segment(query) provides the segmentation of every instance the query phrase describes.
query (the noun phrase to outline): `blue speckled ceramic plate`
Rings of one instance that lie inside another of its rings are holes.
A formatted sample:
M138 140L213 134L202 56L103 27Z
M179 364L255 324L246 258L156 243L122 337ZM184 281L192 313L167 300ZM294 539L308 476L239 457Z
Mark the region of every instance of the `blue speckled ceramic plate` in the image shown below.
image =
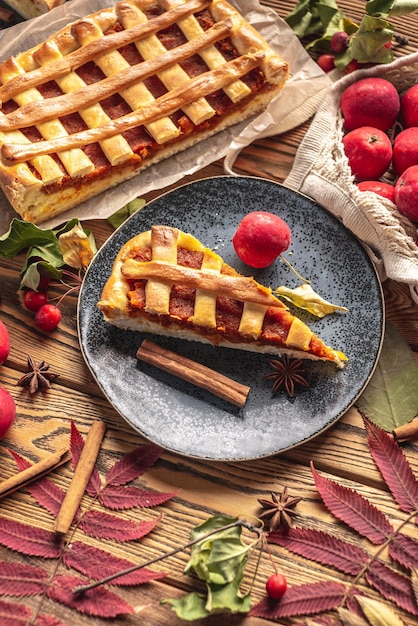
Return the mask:
M148 439L174 452L197 458L227 461L246 460L269 456L291 448L319 434L338 420L355 401L369 380L375 367L382 343L384 320L381 288L374 267L362 246L335 218L313 201L279 184L258 178L221 176L187 184L154 200L124 223L99 250L85 277L79 299L78 319L80 343L85 360L108 400L129 424ZM296 288L301 282L281 260L265 270L253 271L238 260L230 240L243 215L252 210L265 210L279 214L291 227L292 243L286 255L301 275L310 280L315 290L329 301L349 308L349 313L337 313L320 319L301 311L297 312L325 342L349 356L349 363L340 371L331 363L306 361L305 373L310 386L291 399L284 393L271 394L271 382L263 378L271 369L266 355L153 336L153 340L251 387L251 391L245 407L241 410L193 386L136 359L134 354L146 335L118 329L104 322L96 305L117 253L126 240L158 223L164 223L191 233L219 254L241 273L252 275L260 282L273 288L283 285Z

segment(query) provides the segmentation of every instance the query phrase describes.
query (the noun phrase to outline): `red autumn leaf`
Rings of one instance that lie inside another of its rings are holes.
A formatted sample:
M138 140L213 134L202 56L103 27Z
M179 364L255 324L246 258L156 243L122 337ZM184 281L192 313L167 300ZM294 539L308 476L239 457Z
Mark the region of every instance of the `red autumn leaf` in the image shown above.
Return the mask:
M67 626L67 624L66 624L56 617L52 615L45 614L41 614L39 615L38 615L34 626Z
M380 592L383 597L394 602L399 606L413 615L418 615L418 606L415 599L410 579L407 577L391 569L381 562L373 561L370 566L365 575L367 582Z
M123 485L133 480L150 468L160 456L162 448L154 444L145 444L124 455L120 460L116 462L108 472L106 476L106 485Z
M137 565L136 564L110 554L103 550L82 543L78 541L71 544L70 548L64 555L63 561L67 567L72 568L94 580L99 580ZM121 576L114 580L114 584L127 586L143 584L158 579L164 578L167 574L163 572L154 572L146 568L142 568L136 570L129 574Z
M79 528L92 537L110 539L121 541L127 541L139 539L151 532L159 520L151 521L145 521L138 523L111 515L100 511L89 511L84 515L82 520L79 525Z
M388 536L393 533L393 528L384 514L380 511L365 498L352 489L343 486L320 475L311 462L311 468L314 478L316 487L320 494L326 507L339 519L355 530L374 544L380 544L384 542Z
M418 571L418 542L412 538L402 534L397 534L392 540L389 546L389 553L391 558L396 561L404 567L409 570L413 569Z
M367 432L369 449L374 460L393 496L402 511L409 513L418 509L418 483L406 458L403 452L397 443L383 430L367 420L364 420Z
M323 532L311 529L291 528L287 533L275 532L268 533L268 541L284 547L294 553L310 559L322 564L331 566L346 574L357 575L362 569L369 559L368 554L358 546L346 542Z
M0 544L24 554L31 556L37 556L47 558L58 558L61 553L60 547L56 542L56 538L54 533L38 528L2 517L0 517Z
M32 483L27 486L28 491L37 501L45 509L55 516L58 514L63 500L65 496L65 492L61 489L52 481L48 477L43 477ZM15 461L20 472L32 465L28 460L12 450L9 450Z
M299 615L312 615L334 609L342 604L345 592L345 585L331 581L320 581L320 582L289 587L279 601L273 601L267 597L262 600L250 610L249 615L274 620L278 618L293 617Z
M139 506L149 508L162 504L177 494L177 492L167 493L156 492L147 490L143 490L137 487L120 485L106 485L99 496L100 502L106 507L113 510L118 510L130 508L135 506Z
M21 597L40 594L44 591L46 579L49 577L45 571L38 567L27 564L0 561L0 589L2 594L12 596Z
M71 420L70 448L71 450L73 468L75 469L79 460L81 452L84 446L84 440L75 423ZM93 497L97 496L101 488L100 476L96 468L94 467L86 489L88 494Z
M113 592L106 589L102 586L95 589L89 590L81 594L74 594L72 589L85 584L86 580L73 576L56 576L47 591L48 596L52 599L66 606L88 615L106 618L113 618L125 614L134 614L134 609L128 603Z
M0 624L3 626L27 626L28 623L31 617L31 613L30 609L21 604L17 604L0 600Z

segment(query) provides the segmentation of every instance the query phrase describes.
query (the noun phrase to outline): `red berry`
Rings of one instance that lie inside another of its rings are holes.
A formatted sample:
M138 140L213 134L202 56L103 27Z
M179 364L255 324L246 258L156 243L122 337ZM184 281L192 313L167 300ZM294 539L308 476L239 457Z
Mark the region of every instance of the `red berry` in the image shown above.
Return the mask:
M346 66L344 69L344 74L349 74L355 71L361 67L360 63L355 59L352 59Z
M333 34L331 38L330 43L332 50L337 54L344 52L347 49L349 41L349 36L346 32L342 31Z
M47 303L48 298L46 292L42 291L37 291L30 289L25 291L23 299L24 305L29 311L35 312L42 306Z
M16 408L14 400L11 394L7 390L0 386L0 440L4 437L9 429L13 423L16 415Z
M276 573L276 574L271 575L268 579L266 583L266 590L269 597L274 599L278 599L282 597L286 591L287 587L287 582L285 576L281 574Z
M264 268L272 264L275 259L289 247L291 240L291 232L287 224L277 215L264 211L255 211L249 213L242 219L232 239L233 246L239 258L245 263L251 267L256 268Z
M35 316L35 322L38 327L42 330L49 332L56 328L61 319L61 313L60 309L56 306L52 304L45 304L36 311Z
M331 54L323 54L318 57L317 62L317 63L322 70L326 73L327 73L335 69L335 60L333 55Z

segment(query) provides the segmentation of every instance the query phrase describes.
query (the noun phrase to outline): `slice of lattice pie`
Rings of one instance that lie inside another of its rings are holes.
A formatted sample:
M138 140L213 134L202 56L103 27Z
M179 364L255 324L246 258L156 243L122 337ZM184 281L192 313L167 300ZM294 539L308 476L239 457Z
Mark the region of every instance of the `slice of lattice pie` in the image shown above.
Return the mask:
M342 353L327 346L268 289L251 278L239 274L216 254L191 235L166 225L158 225L128 241L119 252L98 304L106 321L118 327L136 331L141 331L198 341L226 347L273 354L287 354L291 357L331 361L341 368L347 359Z
M8 5L16 10L16 12L26 19L30 19L47 13L56 7L64 4L66 0L7 0Z
M263 110L288 79L288 66L236 10L224 0L127 0L83 18L50 37L43 43L0 64L0 185L14 209L26 220L40 223L133 176L145 168L201 141Z

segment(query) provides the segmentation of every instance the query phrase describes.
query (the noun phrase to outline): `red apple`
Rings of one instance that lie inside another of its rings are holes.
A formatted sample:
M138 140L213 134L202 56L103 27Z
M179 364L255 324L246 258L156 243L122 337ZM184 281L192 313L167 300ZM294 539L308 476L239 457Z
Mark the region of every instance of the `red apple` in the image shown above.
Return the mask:
M395 201L398 211L404 215L412 221L418 222L418 165L413 165L405 170L398 179L395 188Z
M255 211L246 215L241 221L232 239L233 246L239 258L245 263L251 267L256 268L263 268L271 265L278 256L288 249L291 241L291 232L286 222L276 215L269 212L261 211Z
M418 126L418 84L411 87L405 92L401 98L401 116L404 128L410 128L408 127Z
M389 137L382 131L376 128L366 126L354 130L346 134L343 138L344 151L348 159L350 168L357 181L366 180L376 180L380 178L388 168L392 157L392 146Z
M418 127L412 127L404 130L398 134L395 138L393 146L393 167L397 175L401 175L407 168L418 164Z
M390 200L395 204L395 187L391 184L379 181L368 181L362 181L357 184L358 188L362 191L371 191L377 194Z
M390 128L395 122L400 110L400 97L395 87L388 80L377 77L367 77L353 83L342 93L340 100L340 106L344 119L344 125L347 130L352 130L364 126L371 126L384 131Z
M13 423L15 419L16 415L16 407L15 402L12 396L9 391L2 387L0 387L0 440L4 437Z
M9 356L10 350L10 339L8 330L5 324L0 320L0 365L6 361Z

